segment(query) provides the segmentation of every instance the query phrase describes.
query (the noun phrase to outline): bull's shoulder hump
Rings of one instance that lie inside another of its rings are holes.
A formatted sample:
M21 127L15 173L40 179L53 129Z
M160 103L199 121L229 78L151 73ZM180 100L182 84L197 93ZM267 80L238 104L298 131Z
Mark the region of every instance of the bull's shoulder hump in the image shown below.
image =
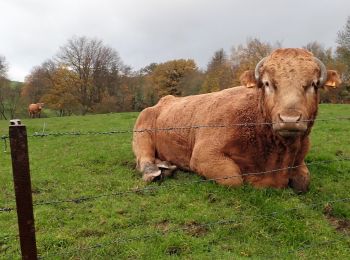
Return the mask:
M252 88L248 88L244 86L238 86L236 87L228 88L220 91L203 94L189 96L181 98L186 100L195 98L196 99L215 99L223 97L239 96L251 96L256 95L256 89Z
M158 105L159 103L159 105L168 103L175 100L176 99L178 99L174 96L172 95L168 95L163 97L159 100Z
M257 90L252 88L248 88L244 86L240 86L236 87L230 88L214 93L214 97L226 99L228 100L233 99L237 102L237 101L242 100L250 99L256 97L257 93Z

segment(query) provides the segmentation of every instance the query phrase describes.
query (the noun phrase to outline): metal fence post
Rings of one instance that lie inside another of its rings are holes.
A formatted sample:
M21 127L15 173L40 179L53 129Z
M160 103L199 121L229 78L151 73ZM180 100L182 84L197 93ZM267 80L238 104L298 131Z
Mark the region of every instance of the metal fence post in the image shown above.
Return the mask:
M32 197L28 150L26 127L22 125L20 120L16 119L10 121L9 132L11 152L13 175L16 203L20 241L22 259L37 259L37 252L35 234L35 230Z

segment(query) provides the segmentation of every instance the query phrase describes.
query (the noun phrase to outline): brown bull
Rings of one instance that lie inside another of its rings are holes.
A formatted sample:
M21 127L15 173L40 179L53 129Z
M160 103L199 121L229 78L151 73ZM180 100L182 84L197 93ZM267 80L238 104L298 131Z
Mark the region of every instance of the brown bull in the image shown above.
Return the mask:
M267 187L284 188L290 186L297 192L304 192L308 190L310 179L309 172L304 160L309 148L309 135L317 114L319 98L319 88L326 86L334 87L341 82L336 71L327 71L324 65L309 52L302 49L278 49L257 64L255 71L247 71L241 81L246 85L212 93L185 97L167 96L161 99L158 104L142 111L135 125L135 130L165 128L202 125L211 126L228 126L226 127L211 127L136 132L133 138L133 149L136 156L138 168L143 174L144 180L151 181L159 177L167 166L163 163L168 161L168 166L173 164L181 169L193 171L208 179L214 179L221 184L231 186L239 186L245 182L257 187Z
M44 105L44 103L38 103L34 104L30 104L28 108L29 117L31 118L35 118L36 117L40 118L41 114L41 111Z

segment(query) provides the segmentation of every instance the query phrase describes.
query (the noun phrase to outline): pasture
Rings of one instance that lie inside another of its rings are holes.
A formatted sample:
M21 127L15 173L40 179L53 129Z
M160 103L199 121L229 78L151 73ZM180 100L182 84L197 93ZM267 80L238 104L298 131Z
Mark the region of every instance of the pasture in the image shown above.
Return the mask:
M177 172L175 176L160 183L144 184L139 173L134 168L134 159L131 147L132 133L46 136L28 138L33 194L37 243L39 254L48 259L242 259L248 258L259 259L348 259L350 252L350 161L342 160L350 157L350 120L316 121L311 135L312 147L307 159L312 178L310 191L302 195L295 194L292 190L254 189L248 185L238 188L228 188L203 180L193 173ZM60 132L102 132L123 129L131 129L138 113L111 114L22 120L27 127L28 134L41 133L45 123L45 133ZM0 212L0 259L20 259L16 211ZM1 142L0 171L0 208L15 207L11 167L10 150L4 153ZM319 119L350 116L350 105L320 105ZM8 134L8 121L0 121L0 135Z

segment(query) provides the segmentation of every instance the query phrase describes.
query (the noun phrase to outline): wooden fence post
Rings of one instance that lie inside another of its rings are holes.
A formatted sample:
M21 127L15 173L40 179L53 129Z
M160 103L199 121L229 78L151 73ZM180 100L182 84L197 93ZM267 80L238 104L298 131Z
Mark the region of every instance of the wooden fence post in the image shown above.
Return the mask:
M35 230L32 197L28 150L26 127L22 125L20 120L16 119L10 121L9 132L11 152L13 175L16 203L20 241L22 259L38 260L35 235Z

